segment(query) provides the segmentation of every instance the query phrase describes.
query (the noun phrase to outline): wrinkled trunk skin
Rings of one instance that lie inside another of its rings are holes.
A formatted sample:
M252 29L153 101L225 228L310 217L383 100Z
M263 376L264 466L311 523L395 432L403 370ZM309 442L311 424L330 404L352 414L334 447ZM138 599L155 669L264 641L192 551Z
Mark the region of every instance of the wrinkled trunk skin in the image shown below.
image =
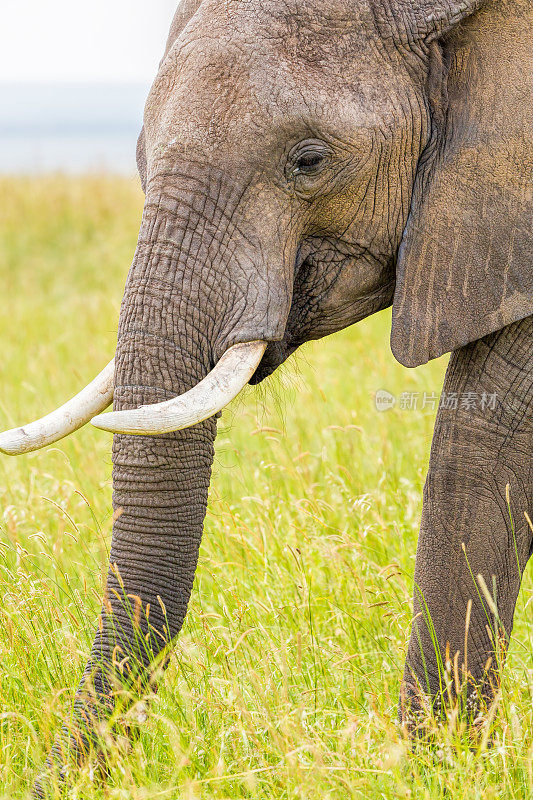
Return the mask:
M114 521L109 572L101 619L86 672L78 691L72 723L63 732L46 764L45 777L36 783L35 796L43 796L50 772L54 781L67 759L82 761L93 736L94 720L108 718L115 704L112 694L118 683L131 690L133 677L147 679L149 662L174 639L182 627L191 593L203 527L214 449L216 419L211 419L184 431L158 437L115 436L113 450ZM188 390L206 375L213 365L212 342L217 338L212 325L220 321L213 295L232 305L231 286L212 280L216 266L199 263L206 255L192 243L200 224L205 231L205 222L186 204L161 195L146 205L137 252L128 279L121 311L116 359L114 408L120 410L165 400ZM115 666L128 655L123 676Z
M442 711L449 699L447 680L452 701L456 700L456 677L461 688L459 696L463 711L471 720L490 703L497 693L522 575L531 553L532 533L524 513L532 514L533 490L533 463L530 456L533 442L533 372L531 368L533 317L526 318L451 354L433 439L416 561L413 628L407 656L401 702L402 717L409 727L418 726L423 733L429 707ZM481 573L492 598L496 589L497 621L476 577ZM509 484L510 509L505 496Z

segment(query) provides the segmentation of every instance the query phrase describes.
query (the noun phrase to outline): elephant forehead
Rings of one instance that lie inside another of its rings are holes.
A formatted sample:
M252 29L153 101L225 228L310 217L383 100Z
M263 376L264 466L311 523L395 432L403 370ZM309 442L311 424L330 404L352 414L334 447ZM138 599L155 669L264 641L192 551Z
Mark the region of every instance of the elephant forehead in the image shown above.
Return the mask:
M228 147L246 147L251 140L268 146L268 136L290 134L297 121L329 125L340 133L398 123L400 106L411 107L406 97L412 87L405 69L399 68L397 54L385 54L376 44L372 27L354 16L340 26L346 15L338 18L339 26L327 27L321 17L310 13L295 15L278 10L286 5L278 2L277 12L265 21L265 10L252 15L253 3L245 2L227 4L218 3L213 18L208 16L209 9L203 10L175 41L161 67L147 103L145 123L148 137L154 147L175 144L207 149L209 153Z

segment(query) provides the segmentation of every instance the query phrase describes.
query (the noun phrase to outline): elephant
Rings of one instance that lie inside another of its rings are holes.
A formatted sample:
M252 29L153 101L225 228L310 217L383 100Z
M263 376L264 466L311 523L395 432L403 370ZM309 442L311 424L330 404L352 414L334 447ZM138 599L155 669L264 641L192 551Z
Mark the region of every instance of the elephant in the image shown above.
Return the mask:
M442 672L450 662L460 665L466 688L461 701L468 718L496 692L521 580L532 546L533 337L532 190L533 143L531 117L533 7L527 0L181 0L147 105L136 154L145 202L138 241L122 301L115 358L85 390L46 418L0 435L0 451L15 455L48 445L89 422L113 434L113 530L109 569L99 628L75 700L74 722L59 735L34 792L43 796L46 776L64 768L67 757L81 759L93 741L93 722L111 717L119 686L142 692L156 664L164 663L185 619L199 554L219 413L248 384L259 384L305 342L332 334L392 305L391 349L400 363L411 368L450 353L443 394L452 400L438 410L425 488L414 579L413 620L399 703L401 719L414 731L424 703L443 706ZM467 394L493 399L471 409L456 399Z

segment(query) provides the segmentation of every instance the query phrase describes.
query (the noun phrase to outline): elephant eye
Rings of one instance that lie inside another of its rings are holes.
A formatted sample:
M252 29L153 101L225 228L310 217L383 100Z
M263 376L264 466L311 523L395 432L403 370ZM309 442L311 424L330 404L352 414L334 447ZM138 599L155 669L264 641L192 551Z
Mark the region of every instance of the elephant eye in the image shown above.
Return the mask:
M310 153L312 152L304 154L297 160L293 174L303 174L307 175L316 173L321 167L325 159L324 155L320 153Z
M299 179L316 176L322 171L329 161L331 153L329 147L323 142L316 140L310 140L301 143L294 148L289 155L288 171L293 179Z

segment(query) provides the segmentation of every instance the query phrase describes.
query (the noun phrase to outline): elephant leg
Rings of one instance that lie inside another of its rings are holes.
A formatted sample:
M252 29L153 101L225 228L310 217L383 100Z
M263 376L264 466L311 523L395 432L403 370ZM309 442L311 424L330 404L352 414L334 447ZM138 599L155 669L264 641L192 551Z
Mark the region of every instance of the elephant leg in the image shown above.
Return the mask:
M414 616L403 681L401 707L404 721L414 721L408 710L420 709L422 697L441 701L457 693L458 683L470 714L494 697L513 621L513 615L523 572L531 552L532 532L526 514L531 518L533 475L531 454L533 439L533 317L528 317L453 353L450 360L434 434L426 484L415 571ZM450 680L444 680L447 666Z

